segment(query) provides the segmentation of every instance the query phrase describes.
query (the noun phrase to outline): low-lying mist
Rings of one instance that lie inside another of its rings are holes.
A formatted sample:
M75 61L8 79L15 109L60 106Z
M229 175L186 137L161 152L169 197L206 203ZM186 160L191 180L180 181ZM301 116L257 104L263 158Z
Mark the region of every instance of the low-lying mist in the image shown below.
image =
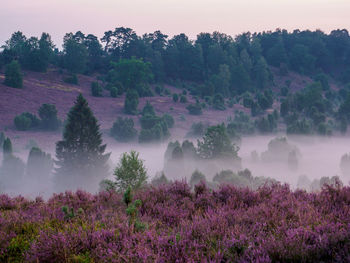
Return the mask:
M292 189L296 189L299 182L300 187L300 178L306 178L310 181L324 177L332 177L337 175L345 185L349 184L350 176L344 173L340 168L340 161L342 156L350 151L350 139L343 137L286 137L288 145L291 147L288 151L295 151L292 155L284 155L276 150L272 155L269 149L269 143L274 139L282 136L271 135L267 136L257 135L259 136L244 137L242 138L238 154L241 159L241 166L239 170L249 169L254 177L262 177L271 178L281 182L290 184ZM167 142L154 144L141 144L113 143L108 140L107 152L111 152L111 156L109 161L110 173L109 179L113 179L113 171L117 164L122 153L134 150L140 153L140 158L143 160L148 172L149 181L164 170L165 159L164 158L168 143ZM33 197L39 195L44 197L48 197L55 192L54 179L53 173L50 175L39 175L32 178L25 176L19 180L14 177L8 176L1 178L7 182L0 182L0 192L15 195L21 194L25 196ZM174 166L174 170L167 173L165 169L165 176L171 180L180 180L185 179L189 182L192 173L197 170L204 174L209 182L211 181L216 173L230 168L225 162L217 162L214 164L202 160L191 165L187 165L179 170L176 163ZM87 189L83 189L91 192L95 192L99 190L99 186L95 183ZM25 162L28 155L27 151L15 153ZM67 185L64 190L76 190L73 186ZM52 148L51 154L54 156L54 152ZM239 169L231 168L235 172Z

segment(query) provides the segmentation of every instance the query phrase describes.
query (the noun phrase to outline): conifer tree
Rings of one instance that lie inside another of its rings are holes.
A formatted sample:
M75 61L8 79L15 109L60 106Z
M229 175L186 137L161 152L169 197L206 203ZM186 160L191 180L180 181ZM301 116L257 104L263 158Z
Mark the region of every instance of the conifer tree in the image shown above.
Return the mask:
M13 150L12 149L12 144L10 139L6 138L4 141L3 146L3 159L2 164L0 168L0 183L7 188L9 187L13 187L17 184L19 184L21 180L24 173L24 168L25 166L22 160L12 154Z
M5 79L4 84L10 87L17 88L22 88L23 86L23 79L20 67L20 64L15 60L14 59L11 63L6 66L5 71Z
M36 179L42 178L44 179L49 177L51 173L53 166L53 161L50 154L43 152L40 148L36 147L32 147L29 154L27 162L26 175L31 179L37 178Z
M84 97L80 94L77 98L75 104L68 113L67 122L63 135L63 140L56 143L56 167L55 172L57 187L62 189L64 185L74 188L78 187L88 190L93 186L98 186L98 182L106 176L108 172L108 167L106 163L109 158L110 154L105 152L106 144L102 145L102 138L97 121L88 105Z

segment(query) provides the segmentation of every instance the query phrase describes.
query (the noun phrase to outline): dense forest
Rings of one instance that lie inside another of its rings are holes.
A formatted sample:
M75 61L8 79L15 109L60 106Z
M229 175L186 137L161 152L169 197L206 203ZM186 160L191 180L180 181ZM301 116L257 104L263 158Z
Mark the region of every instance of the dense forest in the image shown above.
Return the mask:
M211 33L200 33L195 40L190 40L184 33L170 38L159 31L139 36L130 28L119 27L112 31L107 31L101 39L91 34L87 35L80 32L66 34L63 41L63 49L59 50L53 43L49 34L43 33L40 38L32 37L28 38L20 32L15 32L3 47L0 57L0 66L5 68L5 85L22 88L21 69L32 71L45 72L50 65L60 68L65 82L79 85L78 74L82 74L96 76L96 82L91 84L91 92L93 96L102 96L102 90L107 89L112 97L117 97L126 92L125 114L137 114L138 97L150 97L156 94L172 96L175 102L187 103L187 93L195 98L197 102L187 105L189 114L199 115L208 107L218 110L224 110L238 102L250 109L251 115L255 120L254 127L258 132L269 133L277 130L279 117L282 117L288 134L314 134L328 135L335 131L346 132L350 115L350 37L347 30L335 30L328 34L318 31L288 31L278 29L274 32L246 33L233 37L217 32ZM314 82L295 93L290 87L293 80L288 78L282 86L277 86L274 80L274 75L287 76L290 71L311 78ZM138 141L153 140L151 133L155 132L153 125L142 131ZM166 138L168 133L161 116L153 116L151 121L159 124L157 134L161 126L164 133L161 137ZM171 94L162 84L169 84L182 89L182 93ZM21 130L29 129L28 121L21 118L16 126ZM239 129L241 134L248 132L239 128L241 123L232 122L231 128ZM119 124L134 125L127 120L119 119ZM275 109L274 113L268 114L268 109ZM116 135L121 141L126 138ZM273 107L275 101L278 106Z

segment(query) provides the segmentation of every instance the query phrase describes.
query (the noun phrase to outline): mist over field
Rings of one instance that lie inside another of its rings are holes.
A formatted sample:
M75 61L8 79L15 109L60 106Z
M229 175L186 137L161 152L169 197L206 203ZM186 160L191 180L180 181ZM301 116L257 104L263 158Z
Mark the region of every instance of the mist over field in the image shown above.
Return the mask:
M228 163L227 167L237 171L238 170L249 169L255 177L263 177L276 179L279 182L289 184L293 190L298 188L298 181L300 176L306 176L310 181L324 177L329 177L338 176L345 185L349 185L350 178L350 174L344 174L340 168L340 161L342 156L349 152L349 138L337 136L331 137L307 136L291 136L287 137L288 143L298 148L300 155L297 168L292 170L288 166L287 160L281 160L278 155L272 158L267 161L262 159L261 155L268 150L268 143L275 138L283 137L283 134L279 135L259 135L242 137L238 154L242 161L241 168L238 169ZM164 156L167 148L167 142L153 144L123 143L112 142L108 144L107 152L112 152L108 163L110 170L108 179L114 180L113 171L123 153L133 150L139 152L141 158L144 162L150 182L155 176L163 171L165 162ZM23 180L19 183L14 182L10 188L2 189L2 192L7 193L13 196L20 194L24 196L33 198L37 196L49 197L53 193L58 191L54 190L53 174L49 175L41 175L39 181L24 175ZM194 162L185 168L185 172L176 170L177 165L174 166L175 171L170 174L165 174L169 179L189 182L192 173L197 170L203 173L208 180L212 180L215 174L225 169L225 166L211 165L207 167L202 163L197 164ZM28 150L23 150L15 153L25 162L29 151ZM93 192L98 191L98 186L91 183L91 188L85 189L81 189ZM66 185L64 190L76 190L76 188ZM255 150L258 155L258 159L253 159L252 154ZM54 153L54 147L46 152ZM196 144L196 139L191 140ZM307 187L302 189L310 190Z

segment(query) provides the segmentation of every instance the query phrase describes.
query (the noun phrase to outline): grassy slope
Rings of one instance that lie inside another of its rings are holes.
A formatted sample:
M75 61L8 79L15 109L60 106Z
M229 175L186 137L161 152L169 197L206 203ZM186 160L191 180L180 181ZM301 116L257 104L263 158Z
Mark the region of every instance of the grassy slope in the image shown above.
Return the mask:
M51 68L47 73L24 72L24 89L16 89L8 87L2 84L4 77L3 73L0 73L0 131L4 130L9 137L13 140L15 145L21 145L22 148L30 138L38 142L45 149L51 148L56 141L61 138L61 132L51 132L29 131L21 132L15 130L13 120L16 115L26 111L36 113L41 104L46 103L56 104L58 112L59 118L64 120L78 93L81 92L87 99L95 115L99 121L106 140L109 141L108 131L118 116L126 116L123 112L124 96L117 98L110 98L108 91L104 91L104 97L99 98L91 96L90 85L96 78L82 75L79 76L79 86L67 84L62 81L64 75L59 73L57 69ZM151 102L158 114L169 113L175 118L175 126L172 130L172 135L182 136L186 134L193 122L203 121L215 124L226 120L228 116L233 116L235 110L241 110L248 111L242 105L236 104L233 108L229 108L225 111L218 111L211 109L204 109L202 116L195 116L189 115L185 104L173 102L171 97L159 96L147 98L140 98L139 109L141 109L147 100ZM305 87L306 84L311 82L311 79L292 73L284 77L279 76L277 70L272 69L276 85L273 89L277 92L284 84L286 79L292 79L291 89L295 91ZM165 86L173 93L180 93L180 90L170 86ZM132 116L135 122L136 128L139 129L138 116ZM185 115L186 121L179 120L181 115ZM189 103L194 101L189 94L188 97ZM274 107L278 108L278 103L275 103Z

